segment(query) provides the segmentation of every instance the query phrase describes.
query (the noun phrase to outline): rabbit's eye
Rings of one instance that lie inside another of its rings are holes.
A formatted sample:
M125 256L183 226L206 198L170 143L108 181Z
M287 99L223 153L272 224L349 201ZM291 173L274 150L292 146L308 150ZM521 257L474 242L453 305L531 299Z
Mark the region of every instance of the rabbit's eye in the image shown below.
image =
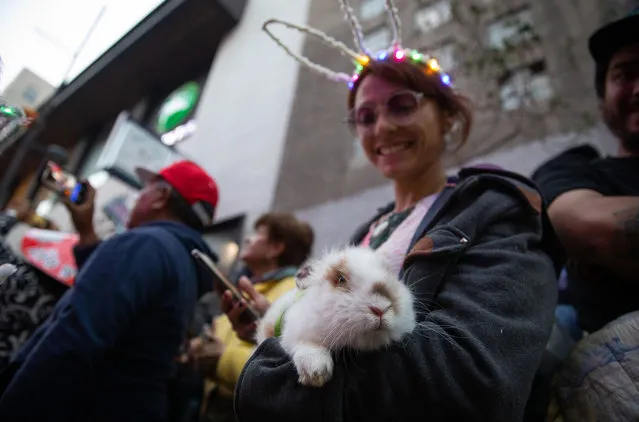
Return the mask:
M346 268L344 268L344 265L335 265L328 268L328 271L325 276L326 281L330 283L334 287L338 287L342 289L346 289L349 283L349 274Z
M337 285L343 285L347 283L347 279L346 278L343 274L339 274L337 278Z

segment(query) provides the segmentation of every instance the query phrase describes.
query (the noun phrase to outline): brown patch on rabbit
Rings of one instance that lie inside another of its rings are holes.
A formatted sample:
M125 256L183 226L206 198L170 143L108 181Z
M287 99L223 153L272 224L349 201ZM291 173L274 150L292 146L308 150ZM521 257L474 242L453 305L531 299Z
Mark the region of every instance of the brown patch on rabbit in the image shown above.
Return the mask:
M348 282L350 279L350 274L348 266L345 258L342 259L328 267L325 274L325 278L335 287L346 287Z

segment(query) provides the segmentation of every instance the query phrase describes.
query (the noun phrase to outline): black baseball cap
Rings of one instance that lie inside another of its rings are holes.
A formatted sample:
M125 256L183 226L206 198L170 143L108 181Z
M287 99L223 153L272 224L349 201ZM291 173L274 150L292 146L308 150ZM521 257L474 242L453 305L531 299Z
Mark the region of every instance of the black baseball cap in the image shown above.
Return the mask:
M604 94L605 79L609 64L614 54L622 48L639 42L639 8L637 8L626 17L611 23L597 30L589 39L589 51L596 64L596 80L595 82L597 93L602 98Z

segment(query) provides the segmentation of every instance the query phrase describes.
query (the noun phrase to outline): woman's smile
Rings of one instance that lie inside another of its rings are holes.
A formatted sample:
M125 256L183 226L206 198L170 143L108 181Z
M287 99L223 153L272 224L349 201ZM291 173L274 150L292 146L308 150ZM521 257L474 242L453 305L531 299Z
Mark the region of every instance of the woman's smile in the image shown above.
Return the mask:
M414 141L404 141L402 142L390 143L377 147L375 151L378 156L384 157L394 155L399 152L407 150L414 145Z

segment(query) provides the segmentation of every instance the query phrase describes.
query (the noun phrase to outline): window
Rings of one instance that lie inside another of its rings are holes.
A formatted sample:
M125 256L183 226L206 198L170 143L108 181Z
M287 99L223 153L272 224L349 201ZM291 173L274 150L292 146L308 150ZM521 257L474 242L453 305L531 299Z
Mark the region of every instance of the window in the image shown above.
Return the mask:
M439 63L444 70L448 72L455 68L456 64L456 49L455 44L449 43L442 46L431 51L432 55L436 57ZM425 51L429 51L427 48Z
M360 18L363 20L369 20L374 18L380 15L384 12L385 8L385 0L363 0L360 7L359 12Z
M390 29L386 27L382 27L365 36L365 45L371 52L375 53L381 50L387 50L390 46L392 35Z
M427 33L451 21L452 19L452 10L450 0L443 0L436 3L425 6L419 9L414 16L416 26L421 33Z
M491 24L488 28L488 42L490 46L500 49L502 49L508 44L515 45L527 39L530 39L533 34L533 23L532 14L530 9L525 9L515 14L511 15Z
M503 81L500 88L500 97L503 110L510 111L535 104L542 103L551 99L554 94L549 76L547 75L544 62L539 62L516 71L508 75Z
M35 103L38 97L38 92L37 90L34 86L30 85L23 90L22 95L23 100L32 105Z

